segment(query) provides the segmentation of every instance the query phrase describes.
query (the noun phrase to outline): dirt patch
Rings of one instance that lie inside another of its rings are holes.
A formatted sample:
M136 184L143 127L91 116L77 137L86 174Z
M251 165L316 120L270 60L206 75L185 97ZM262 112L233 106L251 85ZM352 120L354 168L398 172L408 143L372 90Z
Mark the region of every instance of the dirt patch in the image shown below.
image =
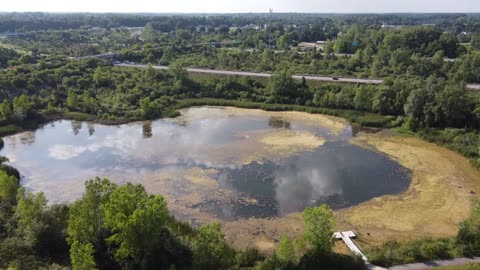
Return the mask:
M238 133L238 141L217 147L208 147L205 151L213 163L228 163L238 165L246 165L255 161L261 163L265 160L276 162L284 158L306 151L310 151L324 144L325 140L308 131L294 131L286 129L261 130Z
M213 169L205 170L204 170L200 168L196 167L190 169L185 172L184 177L191 182L198 185L213 189L217 189L218 188L218 184L216 180L212 177L218 173L218 171Z
M257 247L262 253L271 254L283 235L286 235L293 239L299 237L303 230L302 226L303 222L299 213L294 213L287 216L280 218L261 219L253 218L248 219L222 223L224 233L225 231L226 239L234 248L240 249L251 246Z
M282 130L274 133L268 134L260 138L260 142L266 145L270 146L274 149L282 150L287 149L292 147L311 148L315 148L324 144L325 140L322 138L320 138L309 132L291 131L293 130L282 129Z

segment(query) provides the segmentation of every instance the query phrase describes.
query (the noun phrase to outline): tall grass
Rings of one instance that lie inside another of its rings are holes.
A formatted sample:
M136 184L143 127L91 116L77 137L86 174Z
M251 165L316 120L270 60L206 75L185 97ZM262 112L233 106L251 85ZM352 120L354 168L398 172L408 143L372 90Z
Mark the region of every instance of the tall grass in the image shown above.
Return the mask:
M430 261L440 259L448 259L460 256L463 256L458 250L455 243L455 239L440 239L424 238L426 239L421 239L402 243L393 241L385 243L382 246L376 247L367 252L370 262L376 265L386 267L396 265L409 263Z
M9 125L1 126L0 129L0 136L4 136L12 134L23 131L24 130L20 127L16 125L12 124L7 124Z

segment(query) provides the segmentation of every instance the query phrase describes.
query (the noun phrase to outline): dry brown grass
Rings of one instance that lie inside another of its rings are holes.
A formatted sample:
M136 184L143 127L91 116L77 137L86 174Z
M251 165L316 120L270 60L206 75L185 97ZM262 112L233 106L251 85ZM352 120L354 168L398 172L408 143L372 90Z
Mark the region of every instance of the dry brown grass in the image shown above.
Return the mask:
M480 173L469 165L469 161L456 153L444 148L429 143L417 138L382 133L378 134L363 134L353 139L355 144L385 153L405 167L412 171L412 182L408 190L402 194L393 196L383 196L353 207L335 212L337 219L336 230L356 230L360 238L357 240L363 248L380 244L388 240L402 240L413 239L427 236L438 237L447 237L454 236L457 232L459 223L469 215L471 208L472 191L476 193L480 192ZM272 252L271 245L276 245L283 234L294 238L300 236L302 231L302 221L298 212L282 218L270 219L253 219L224 223L224 229L228 240L235 248L242 248L253 244L259 247L270 247L261 251ZM336 251L345 252L341 247L336 247Z
M354 143L368 147L372 147L388 155L402 165L412 171L412 182L409 188L405 193L395 196L383 196L357 206L342 210L337 213L340 229L356 229L363 237L363 242L373 245L388 240L397 240L410 239L428 236L437 237L450 237L457 233L459 223L469 215L471 208L472 191L476 193L479 191L480 173L471 167L468 160L456 153L413 137L403 136L392 136L384 133L374 135L370 134L364 134L354 139Z

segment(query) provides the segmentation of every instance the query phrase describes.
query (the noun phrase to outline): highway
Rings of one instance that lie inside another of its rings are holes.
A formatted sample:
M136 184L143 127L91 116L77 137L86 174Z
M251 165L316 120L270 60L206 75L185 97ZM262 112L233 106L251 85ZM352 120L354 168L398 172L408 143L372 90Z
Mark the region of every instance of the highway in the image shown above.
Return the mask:
M334 82L343 83L347 83L370 84L379 84L383 83L383 80L370 79L348 78L343 78L339 77L335 79L332 77L322 76L300 75L293 75L292 78L297 79L302 79L303 76L306 80L315 81ZM191 68L186 68L187 71L193 73L198 73L220 75L244 76L255 77L263 77L268 78L273 75L270 73L250 72L240 71L218 70L209 69ZM146 68L148 65L140 64L125 64L115 64L116 66L136 68ZM155 69L167 70L169 66L151 66Z
M324 76L302 75L293 75L292 78L296 79L300 79L305 78L306 80L313 81L331 82L340 83L368 84L373 84L377 85L383 83L383 80L379 79L369 79L355 78L333 77ZM242 76L270 78L273 73L257 72L233 71L227 70L204 69L202 68L186 68L187 71L193 73L198 73L220 75ZM127 67L134 68L145 68L148 66L144 64L128 64L122 63L120 64L115 64L115 66ZM480 84L468 84L467 89L475 91L480 91ZM156 65L151 67L155 69L167 70L170 68L167 66Z

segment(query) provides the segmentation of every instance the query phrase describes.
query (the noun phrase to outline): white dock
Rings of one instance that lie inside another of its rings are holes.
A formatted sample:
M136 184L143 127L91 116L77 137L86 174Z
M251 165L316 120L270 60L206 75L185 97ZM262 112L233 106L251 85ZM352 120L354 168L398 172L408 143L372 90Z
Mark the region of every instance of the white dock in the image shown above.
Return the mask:
M332 236L336 239L342 239L347 246L355 255L359 256L363 259L365 263L369 263L367 258L355 244L351 239L356 237L355 233L352 231L345 231L343 232L335 232Z

